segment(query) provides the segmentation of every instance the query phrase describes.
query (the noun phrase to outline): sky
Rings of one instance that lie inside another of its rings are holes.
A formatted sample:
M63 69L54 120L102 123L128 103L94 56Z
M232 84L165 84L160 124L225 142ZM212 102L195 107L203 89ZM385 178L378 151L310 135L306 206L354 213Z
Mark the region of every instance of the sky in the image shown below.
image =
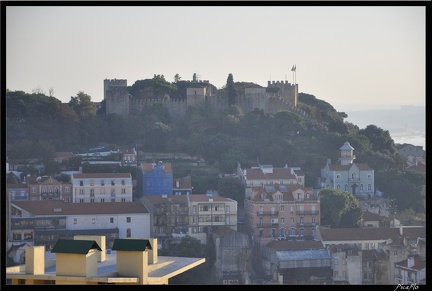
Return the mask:
M384 108L399 108L403 105L425 105L426 37L426 10L425 6L197 6L99 6L92 1L92 6L6 6L6 86L9 90L30 93L37 89L66 103L81 91L91 96L93 102L103 101L103 79L126 79L129 87L139 80L152 79L154 75L163 75L167 81L174 82L174 75L179 74L182 80L191 80L194 73L202 80L207 80L218 88L224 87L230 72L236 82L251 82L266 87L268 81L286 81L299 84L299 92L310 94L329 103L338 111ZM291 69L295 65L295 75Z

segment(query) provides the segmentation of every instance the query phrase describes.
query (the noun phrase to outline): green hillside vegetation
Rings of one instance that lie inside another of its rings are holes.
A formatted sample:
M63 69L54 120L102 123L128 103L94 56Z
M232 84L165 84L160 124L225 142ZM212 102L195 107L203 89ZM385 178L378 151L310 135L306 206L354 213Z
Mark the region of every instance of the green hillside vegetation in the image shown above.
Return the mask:
M425 173L408 173L403 170L404 161L398 154L389 132L374 125L361 129L357 126L344 120L348 114L337 111L330 104L308 93L299 93L297 105L312 117L307 119L293 112L283 111L273 114L266 114L260 109L246 114L235 103L224 110L190 107L182 119L174 122L161 104L148 107L141 113L124 117L113 114L105 115L104 100L100 111L89 109L90 96L81 91L66 104L53 97L42 94L8 90L6 94L6 149L8 159L17 163L24 160L35 159L51 162L55 151L65 151L80 152L101 144L122 147L136 146L138 152L169 152L184 153L204 160L219 172L234 173L238 161L244 167L248 167L250 162L259 159L260 164L272 164L276 167L290 166L301 168L306 176L305 182L307 187L315 187L316 178L329 157L334 162L340 157L339 148L347 141L353 146L357 163L368 163L375 171L375 186L389 198L395 199L398 211L410 209L418 214L425 214ZM156 97L184 98L188 82L177 77L174 83L167 82L163 76L155 75L153 79L140 80L128 88L131 94L145 90L152 90ZM200 191L204 191L205 183L210 182L209 189L218 187L217 176L206 177L207 171L188 171L182 166L180 175L191 174ZM260 86L252 83L232 82L232 78L228 78L226 87L222 89L240 93L247 87ZM173 173L176 177L176 166Z

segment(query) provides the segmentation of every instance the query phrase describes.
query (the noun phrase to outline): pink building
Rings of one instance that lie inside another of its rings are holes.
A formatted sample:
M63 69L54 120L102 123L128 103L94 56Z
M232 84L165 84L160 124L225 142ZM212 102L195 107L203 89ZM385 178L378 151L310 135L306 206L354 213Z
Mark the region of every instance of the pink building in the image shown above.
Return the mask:
M308 187L306 188L298 184L273 184L246 188L246 196L244 208L245 212L245 225L254 242L254 245L260 247L275 239L284 240L297 239L310 239L314 238L316 226L320 225L320 203L318 198L313 195L313 189Z

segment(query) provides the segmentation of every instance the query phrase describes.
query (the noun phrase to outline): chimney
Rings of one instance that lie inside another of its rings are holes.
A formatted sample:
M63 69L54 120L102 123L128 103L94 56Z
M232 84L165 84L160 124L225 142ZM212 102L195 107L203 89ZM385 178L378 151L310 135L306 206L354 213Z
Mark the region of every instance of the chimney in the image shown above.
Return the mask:
M35 247L30 247L25 249L25 268L26 274L38 275L39 274L44 274L45 270L45 247L43 246L33 246Z
M399 227L400 234L402 237L403 233L403 227L401 224Z
M179 180L176 180L176 188L179 188Z
M412 268L414 266L415 260L413 256L409 256L407 259L407 266L408 268Z

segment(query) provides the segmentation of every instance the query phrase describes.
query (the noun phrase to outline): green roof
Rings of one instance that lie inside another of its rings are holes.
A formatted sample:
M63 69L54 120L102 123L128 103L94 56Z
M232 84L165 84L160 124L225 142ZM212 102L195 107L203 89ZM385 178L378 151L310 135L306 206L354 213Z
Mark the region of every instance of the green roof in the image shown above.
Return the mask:
M90 249L96 249L100 251L102 250L95 240L77 240L63 239L59 239L51 251L53 253L61 253L82 254L86 254L88 253Z
M112 250L125 251L143 251L147 249L152 249L150 242L146 239L116 239L113 245Z

